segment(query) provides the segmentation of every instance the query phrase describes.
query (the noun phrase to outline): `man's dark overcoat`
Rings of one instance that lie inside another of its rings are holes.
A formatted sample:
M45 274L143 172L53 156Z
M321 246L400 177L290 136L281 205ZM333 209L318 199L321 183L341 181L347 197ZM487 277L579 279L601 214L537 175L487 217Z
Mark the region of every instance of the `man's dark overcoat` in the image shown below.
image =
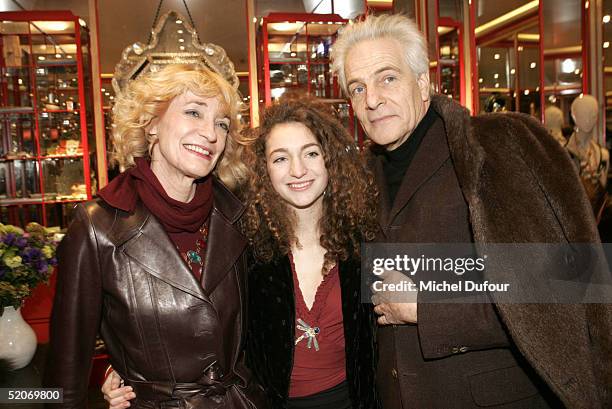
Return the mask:
M384 408L474 408L479 407L534 408L546 407L593 408L612 407L612 316L609 306L598 304L430 304L418 302L418 325L387 326L379 329L379 367L377 380ZM380 155L374 161L378 183L382 190L380 217L382 230L380 241L420 243L568 243L598 243L599 239L590 206L568 156L533 118L513 113L470 116L467 110L446 97L432 96L432 107L441 117L427 132L403 180L393 204L389 205ZM542 260L531 259L522 261L532 272L546 274L551 266ZM572 263L567 256L561 263Z

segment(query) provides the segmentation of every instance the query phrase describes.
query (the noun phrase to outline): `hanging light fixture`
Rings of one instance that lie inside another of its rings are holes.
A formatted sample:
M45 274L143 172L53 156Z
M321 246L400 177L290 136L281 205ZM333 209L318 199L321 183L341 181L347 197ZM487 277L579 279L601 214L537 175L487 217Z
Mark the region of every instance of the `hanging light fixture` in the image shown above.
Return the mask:
M157 71L170 64L188 64L199 65L220 75L224 78L237 90L239 83L233 64L222 47L211 43L202 43L197 32L189 9L185 0L183 2L188 17L188 21L176 11L169 11L159 18L160 9L164 0L160 0L147 43L137 42L125 48L121 59L115 68L112 84L118 94L129 81L149 71ZM176 37L180 31L180 38Z

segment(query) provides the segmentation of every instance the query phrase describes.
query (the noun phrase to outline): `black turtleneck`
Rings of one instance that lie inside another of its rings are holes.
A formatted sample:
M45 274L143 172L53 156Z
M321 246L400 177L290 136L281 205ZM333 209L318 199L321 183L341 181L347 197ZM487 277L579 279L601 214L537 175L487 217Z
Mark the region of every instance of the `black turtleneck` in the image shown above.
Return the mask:
M413 159L425 135L435 121L440 118L431 105L425 115L410 136L400 146L393 150L389 151L385 150L384 153L383 169L391 206L396 196L405 174Z

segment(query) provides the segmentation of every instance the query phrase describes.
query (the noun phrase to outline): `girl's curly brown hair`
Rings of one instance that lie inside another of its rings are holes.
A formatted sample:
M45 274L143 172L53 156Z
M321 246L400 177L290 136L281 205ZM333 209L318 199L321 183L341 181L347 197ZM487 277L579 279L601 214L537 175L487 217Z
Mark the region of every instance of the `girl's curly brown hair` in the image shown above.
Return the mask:
M267 138L273 128L279 124L297 122L306 126L315 136L321 146L329 180L323 199L323 212L319 223L321 234L321 244L326 250L323 272L327 272L339 260L346 261L350 256L359 257L360 242L373 239L378 228L377 219L377 204L378 194L372 173L366 169L365 159L341 123L332 115L331 107L311 100L303 101L284 101L265 110L260 128L251 131L250 142L244 151L244 160L251 172L250 181L243 189L247 205L244 222L245 233L253 246L255 257L260 261L267 262L287 254L293 244L298 244L293 229L294 215L273 187L267 171L265 148Z

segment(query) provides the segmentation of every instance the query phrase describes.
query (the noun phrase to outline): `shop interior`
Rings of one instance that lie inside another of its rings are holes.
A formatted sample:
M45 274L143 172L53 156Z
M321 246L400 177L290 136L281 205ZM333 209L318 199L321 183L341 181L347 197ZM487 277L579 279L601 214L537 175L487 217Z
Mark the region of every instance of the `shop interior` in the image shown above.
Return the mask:
M597 102L597 121L591 136L598 145L610 148L612 128L612 0L326 0L129 0L0 0L0 223L24 227L34 221L60 234L69 225L74 204L91 199L120 171L112 163L112 105L118 91L134 74L169 59L190 61L203 53L220 56L222 49L236 69L238 86L246 108L241 118L245 127L257 127L262 110L281 99L310 95L329 103L360 145L366 137L330 69L329 54L339 29L369 13L404 13L415 20L428 39L432 90L454 99L475 114L510 111L526 113L542 123L564 147L576 129L571 109L574 100L590 94ZM41 286L26 301L21 313L33 328L40 345L48 341L48 322L53 293L53 278L50 286ZM38 355L12 382L33 382L43 358ZM102 345L92 372L91 386L96 389L107 363ZM601 224L602 239L609 237L605 200L593 208ZM601 182L604 194L609 187L607 171Z

